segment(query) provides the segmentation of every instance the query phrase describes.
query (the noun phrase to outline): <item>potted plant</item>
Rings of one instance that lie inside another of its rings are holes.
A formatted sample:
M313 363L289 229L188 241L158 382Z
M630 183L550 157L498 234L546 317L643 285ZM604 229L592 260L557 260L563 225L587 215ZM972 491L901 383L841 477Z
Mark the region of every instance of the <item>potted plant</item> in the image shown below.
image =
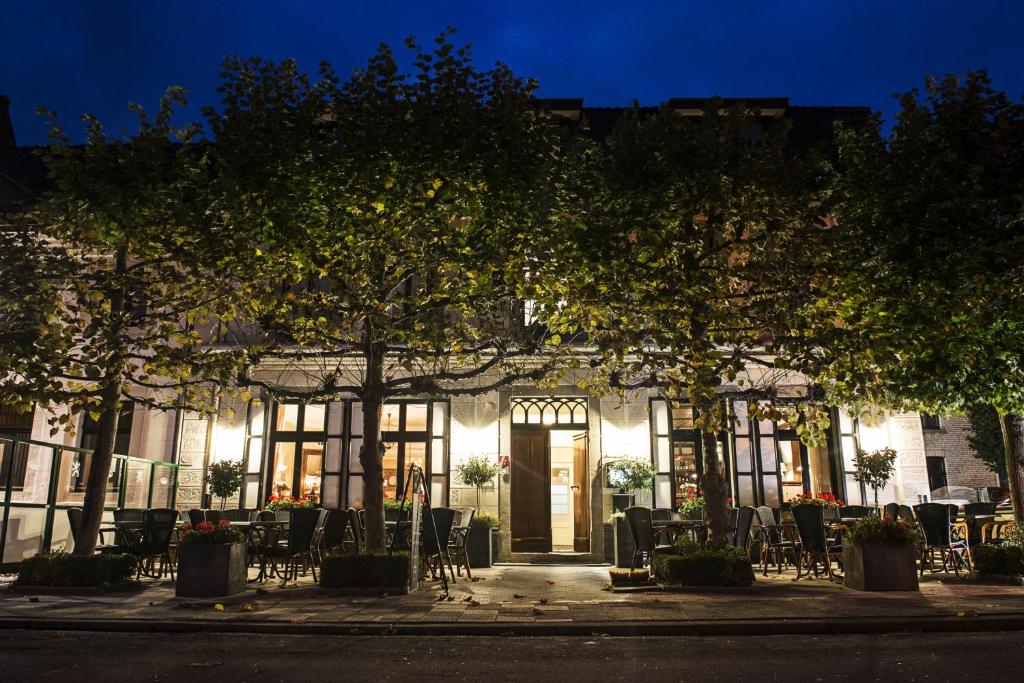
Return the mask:
M915 547L918 540L915 528L901 520L872 515L859 520L851 526L843 544L844 584L850 588L867 591L915 591L919 589Z
M889 447L867 453L861 449L857 449L855 460L855 467L854 478L857 482L873 488L874 506L878 511L878 490L887 484L895 472L895 463L897 456L897 452Z
M176 581L176 595L180 597L193 597L200 598L226 596L245 591L247 576L247 552L245 535L225 519L217 526L204 521L195 527L186 526L182 532L178 546L178 571Z
M611 516L611 522L613 526L613 535L614 563L617 568L629 568L631 565L635 545L627 522L623 511L614 511Z
M830 493L804 493L792 497L787 502L792 507L803 505L816 505L820 507L836 510L845 505L845 503Z
M314 508L318 503L317 495L309 494L296 499L289 496L270 496L265 507L266 510L273 511L278 518L287 521L289 517L289 511L293 509L302 508Z
M700 495L697 487L693 485L687 485L682 492L682 499L677 508L678 512L683 515L686 519L701 520L704 518L704 498Z
M476 489L476 510L481 510L481 491L484 486L492 482L501 470L499 465L482 456L473 456L456 466L456 471L463 483Z
M608 463L606 476L608 487L618 489L618 495L613 495L613 508L617 511L634 503L636 490L650 489L653 485L655 472L653 467L649 462L631 458L621 458Z
M466 541L466 551L470 567L474 569L491 567L492 563L494 543L494 530L498 528L499 521L497 517L491 514L479 513L474 514Z
M399 518L399 513L403 506L400 500L394 499L385 499L383 503L386 521L393 522L397 521ZM409 516L411 508L411 503L407 500L404 505L404 514Z
M205 482L209 487L211 493L221 499L220 509L224 510L227 499L239 491L244 481L245 473L245 466L240 460L222 460L214 463L210 466L205 478Z

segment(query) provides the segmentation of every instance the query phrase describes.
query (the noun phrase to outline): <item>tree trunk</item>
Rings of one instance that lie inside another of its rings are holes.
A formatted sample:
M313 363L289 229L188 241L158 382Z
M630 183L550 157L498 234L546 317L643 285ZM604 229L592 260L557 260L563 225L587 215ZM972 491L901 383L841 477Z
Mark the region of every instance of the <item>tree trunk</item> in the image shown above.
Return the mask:
M1024 416L1018 413L999 414L1000 425L1003 437L1006 473L1010 491L1010 498L1013 509L1014 520L1019 525L1024 524Z
M74 555L90 555L95 552L106 499L107 482L109 477L120 414L120 409L117 403L119 396L119 386L115 383L110 383L105 389L103 395L104 408L98 424L97 444L93 453L89 470L83 507L83 518L79 536L75 540Z
M367 367L365 389L362 397L363 419L362 431L363 442L359 457L363 472L363 505L365 513L365 541L367 553L383 553L386 548L385 523L383 501L383 476L382 463L384 450L380 426L383 401L383 361L384 351L376 345L371 345L367 358Z
M715 433L702 432L703 470L703 493L709 533L708 543L710 547L720 548L726 546L727 534L726 487L719 468L717 449L717 438Z

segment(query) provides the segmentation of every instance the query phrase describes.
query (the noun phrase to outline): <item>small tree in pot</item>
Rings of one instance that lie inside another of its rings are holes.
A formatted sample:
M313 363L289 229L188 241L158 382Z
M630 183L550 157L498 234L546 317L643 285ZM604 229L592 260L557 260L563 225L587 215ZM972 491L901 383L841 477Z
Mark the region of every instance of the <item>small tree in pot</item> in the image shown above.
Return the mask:
M212 494L220 498L221 502L220 510L224 509L227 499L239 491L243 483L245 475L245 466L240 460L225 460L216 462L211 465L205 478L205 482L209 487Z
M653 484L655 472L652 465L648 462L631 458L622 458L613 462L608 465L608 482L611 487L617 488L622 492L628 492L634 497L637 490L650 489Z
M857 450L855 461L855 470L854 477L856 481L872 488L874 496L874 506L878 510L878 490L886 485L891 479L895 471L895 461L897 457L897 452L889 447L867 453L861 449Z
M500 471L499 465L482 456L473 456L455 468L464 485L476 487L476 507L478 511L481 507L481 491L484 485L491 483Z

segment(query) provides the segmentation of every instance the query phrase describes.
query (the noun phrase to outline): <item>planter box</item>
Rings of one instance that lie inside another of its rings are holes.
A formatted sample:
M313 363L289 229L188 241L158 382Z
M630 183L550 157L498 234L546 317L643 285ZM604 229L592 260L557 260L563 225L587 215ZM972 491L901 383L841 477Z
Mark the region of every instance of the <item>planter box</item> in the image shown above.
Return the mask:
M408 552L395 552L393 556L381 555L329 555L325 557L321 567L320 587L349 595L379 595L385 593L392 595L402 595L418 587L418 580L410 580L410 556Z
M603 559L606 564L615 565L616 552L615 549L615 535L614 524L606 523L603 526Z
M245 591L247 576L247 551L245 542L230 544L209 544L183 543L178 546L178 566L176 584L176 596L201 598L228 596Z
M853 589L867 591L919 591L918 573L914 548L877 544L861 546L846 542L843 547L844 577L844 584Z
M493 536L491 528L483 528L477 527L471 529L466 540L466 551L469 563L471 569L484 568L488 568L492 566L493 551Z
M615 521L614 530L615 566L621 568L630 568L635 547L631 533L626 520L617 518Z

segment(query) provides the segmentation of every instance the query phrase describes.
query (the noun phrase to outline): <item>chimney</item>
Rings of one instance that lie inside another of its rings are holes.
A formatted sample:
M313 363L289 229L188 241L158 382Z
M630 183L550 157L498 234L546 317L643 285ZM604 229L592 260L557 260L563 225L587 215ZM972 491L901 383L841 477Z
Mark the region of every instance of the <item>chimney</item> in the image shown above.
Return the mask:
M10 101L8 97L0 94L0 149L16 148L16 141L13 126L10 116L9 107Z

